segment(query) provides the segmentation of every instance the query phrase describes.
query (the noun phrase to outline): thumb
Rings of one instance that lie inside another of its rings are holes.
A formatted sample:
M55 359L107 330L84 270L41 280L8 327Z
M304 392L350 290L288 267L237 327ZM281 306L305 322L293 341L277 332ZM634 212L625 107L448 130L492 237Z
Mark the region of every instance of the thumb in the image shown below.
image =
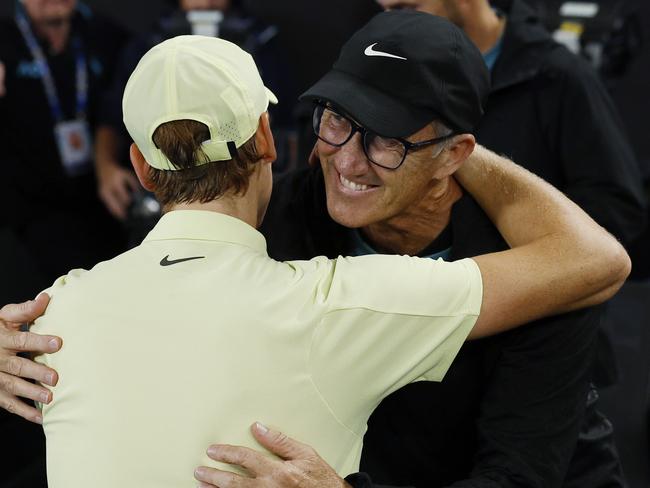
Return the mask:
M49 295L42 293L34 300L33 300L19 304L10 304L6 305L0 309L0 321L7 323L11 323L18 324L31 322L43 314L49 302Z
M264 447L281 458L287 460L308 458L313 456L315 452L311 447L287 436L279 431L270 429L259 422L255 422L251 427L252 434L259 443Z

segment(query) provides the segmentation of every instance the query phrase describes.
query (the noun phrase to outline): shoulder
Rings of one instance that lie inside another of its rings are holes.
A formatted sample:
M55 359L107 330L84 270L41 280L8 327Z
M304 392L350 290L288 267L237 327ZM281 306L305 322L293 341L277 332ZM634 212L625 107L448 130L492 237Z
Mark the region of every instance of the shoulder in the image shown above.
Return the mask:
M559 80L570 86L581 86L587 84L600 84L597 73L586 59L569 51L566 47L553 40L550 44L543 49L541 71L542 75L548 78Z
M45 315L37 320L31 330L41 334L51 331L50 327L51 323L50 318L58 315L69 308L69 304L83 287L82 282L84 277L88 272L82 269L75 269L68 272L67 274L60 277L48 288L43 291L50 296L50 302L46 311Z
M78 287L80 283L89 271L82 269L73 269L66 274L60 277L54 282L52 286L44 291L47 293L52 297L53 297L74 288Z

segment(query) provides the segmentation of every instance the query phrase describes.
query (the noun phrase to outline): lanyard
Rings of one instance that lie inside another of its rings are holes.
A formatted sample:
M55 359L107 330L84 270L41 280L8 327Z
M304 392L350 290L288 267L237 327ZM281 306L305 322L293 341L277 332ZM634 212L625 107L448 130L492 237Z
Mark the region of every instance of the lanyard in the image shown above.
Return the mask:
M63 122L63 112L54 81L46 58L32 31L28 20L23 12L17 11L15 19L30 52L39 69L50 108L54 119L56 123ZM86 59L79 38L75 37L72 41L75 54L76 76L76 116L79 118L85 118L88 100L88 75Z

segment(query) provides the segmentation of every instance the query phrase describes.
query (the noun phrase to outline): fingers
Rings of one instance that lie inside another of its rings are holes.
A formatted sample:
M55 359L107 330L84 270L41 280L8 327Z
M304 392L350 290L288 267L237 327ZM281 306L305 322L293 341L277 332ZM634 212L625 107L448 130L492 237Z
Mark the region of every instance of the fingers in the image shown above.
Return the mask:
M25 358L17 356L16 352L39 352L47 353L57 351L61 346L61 339L51 336L44 336L28 332L15 331L0 327L0 407L33 422L42 423L41 412L16 397L22 397L46 404L52 400L52 393L43 386L26 381L24 378L34 379L42 383L54 386L58 380L58 374L52 369ZM32 308L38 312L43 312L50 297L45 298L39 297ZM10 310L9 316L14 312Z
M116 199L110 191L106 189L102 189L100 192L100 197L106 207L111 215L119 220L124 220L126 217L126 207L121 204L118 199Z
M199 486L202 488L211 488L215 487L222 488L246 488L251 486L251 480L243 476L233 473L212 468L204 467L198 467L194 473L195 479L202 482Z
M22 378L32 379L44 384L55 386L58 381L58 375L54 370L46 366L25 358L14 355L5 355L0 357L0 374L2 373L14 377L18 380ZM11 391L14 393L38 401L42 401L30 395L23 395L18 391Z
M37 385L15 376L4 373L0 373L0 392L8 396L17 396L33 400L45 404L51 403L52 393L44 387Z
M121 220L126 219L128 208L132 200L132 192L138 190L139 186L137 179L130 171L117 167L109 173L101 180L99 192L101 198L111 214L115 217Z
M100 189L100 196L109 211L112 215L120 220L124 220L126 218L127 210L130 200L130 195L127 190L124 189L121 183L113 186L113 184L104 186Z
M6 410L10 413L20 416L27 420L35 423L42 424L42 415L40 411L34 407L25 403L14 396L0 391L0 407Z
M55 336L34 334L36 333L0 329L0 354L6 351L21 352L44 353L53 353L59 350L62 345L62 340Z
M44 313L50 299L48 295L42 292L35 300L32 300L18 304L8 304L0 309L0 322L4 323L4 325L10 326L15 328L24 323L29 323L33 321Z
M251 427L252 434L260 444L267 449L285 460L294 459L304 459L316 456L315 451L309 446L293 439L278 431L270 429L259 422L255 422Z
M273 461L266 456L257 451L245 447L228 445L213 445L208 448L207 453L210 458L214 460L244 468L255 476L272 470L272 465Z
M128 178L130 174L124 172L120 172L119 175L114 182L111 189L114 196L117 200L120 206L122 206L125 210L131 202L131 196L129 183Z

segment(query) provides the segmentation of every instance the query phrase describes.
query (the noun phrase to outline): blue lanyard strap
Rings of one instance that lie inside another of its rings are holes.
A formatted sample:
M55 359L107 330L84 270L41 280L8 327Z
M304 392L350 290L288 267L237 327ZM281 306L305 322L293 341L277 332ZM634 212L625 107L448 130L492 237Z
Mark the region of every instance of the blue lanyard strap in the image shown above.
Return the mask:
M18 9L15 19L30 52L39 69L47 98L54 119L57 123L64 120L63 112L55 84L46 58L34 35L28 20L24 13ZM76 117L85 119L88 101L88 73L86 59L79 37L74 37L72 42L75 53L76 79Z

